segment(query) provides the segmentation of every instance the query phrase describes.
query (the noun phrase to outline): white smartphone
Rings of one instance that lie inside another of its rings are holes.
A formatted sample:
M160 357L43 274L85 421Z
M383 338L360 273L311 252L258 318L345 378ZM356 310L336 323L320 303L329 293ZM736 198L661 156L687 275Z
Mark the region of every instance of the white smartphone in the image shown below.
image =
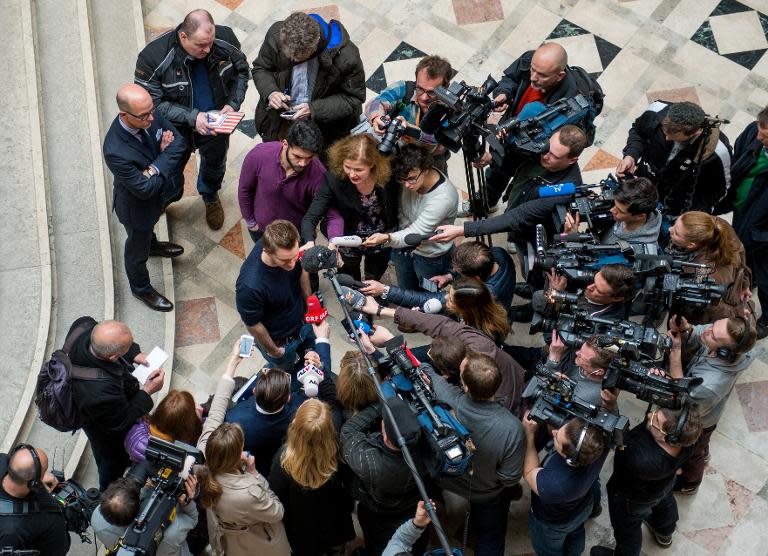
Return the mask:
M280 116L281 117L285 119L291 119L291 121L296 113L296 111L294 110L288 110L281 113Z
M241 335L240 351L239 356L242 358L246 358L251 357L254 345L254 337L247 334Z

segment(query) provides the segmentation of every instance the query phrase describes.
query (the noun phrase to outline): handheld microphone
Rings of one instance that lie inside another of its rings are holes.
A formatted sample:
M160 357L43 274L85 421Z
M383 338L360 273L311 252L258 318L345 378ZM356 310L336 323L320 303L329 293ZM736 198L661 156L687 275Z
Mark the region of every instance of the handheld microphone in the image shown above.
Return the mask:
M355 290L348 287L341 287L342 296L345 302L351 307L356 310L360 310L365 304L366 300L366 296L359 292Z
M355 235L350 235L346 236L339 236L334 238L329 242L338 247L359 247L363 242L362 237Z
M435 230L426 234L421 234L415 233L407 234L404 238L404 242L409 246L413 247L417 246L440 232L439 230Z
M443 308L443 304L441 303L439 299L433 298L427 300L420 309L421 312L428 314L436 314L441 312Z
M318 395L319 383L323 381L324 377L324 372L320 369L310 362L307 362L302 369L297 372L297 380L303 385L304 393L309 397L315 397Z
M573 195L576 193L583 193L589 191L589 186L577 186L571 182L564 182L566 183L555 184L547 186L540 186L535 192L533 198L544 198Z
M324 246L315 246L304 251L301 257L301 265L304 270L310 273L315 273L321 270L327 270L337 267L337 252Z
M351 276L346 274L337 274L336 278L341 286L356 289L360 289L366 287L366 284L360 281L356 280Z

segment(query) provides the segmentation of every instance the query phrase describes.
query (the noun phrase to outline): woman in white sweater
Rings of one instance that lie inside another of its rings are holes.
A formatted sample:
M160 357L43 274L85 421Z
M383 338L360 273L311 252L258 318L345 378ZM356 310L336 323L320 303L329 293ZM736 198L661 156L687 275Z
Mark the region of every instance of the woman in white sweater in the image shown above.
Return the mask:
M447 273L450 268L453 242L441 243L430 241L421 242L414 250L404 240L410 233L428 236L440 225L453 224L457 213L458 193L446 174L435 168L434 158L429 152L413 145L408 145L401 149L393 162L393 176L402 185L398 212L399 230L392 233L379 233L369 236L363 245L368 246L387 244L392 247L399 287L413 290L420 288L422 280Z

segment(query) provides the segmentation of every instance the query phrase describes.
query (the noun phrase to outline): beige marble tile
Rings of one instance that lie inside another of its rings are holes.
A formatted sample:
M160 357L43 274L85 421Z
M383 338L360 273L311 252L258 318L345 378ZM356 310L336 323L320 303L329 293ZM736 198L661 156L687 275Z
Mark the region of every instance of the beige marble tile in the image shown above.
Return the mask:
M602 72L603 68L596 45L594 37L588 34L575 36L558 38L551 41L559 44L565 49L568 54L568 64L583 67L588 73Z
M217 245L199 265L199 269L212 279L218 282L228 289L232 289L238 277L242 260L238 257L225 249Z
M688 41L675 54L673 60L684 67L689 68L692 60L697 60L695 72L700 80L707 82L711 86L718 86L732 90L737 88L749 72L743 67L738 65L695 43Z
M625 96L636 88L636 84L638 77L642 75L650 65L650 61L638 56L627 50L622 50L599 78L599 82L606 96L606 103L612 106L617 106L621 104Z
M726 477L735 481L755 493L760 491L768 478L768 462L735 442L730 438L720 433L718 428L713 435L710 445L711 465Z
M768 515L768 504L763 499L759 498L753 501L747 512L736 525L717 554L722 556L735 555L750 555L765 554L768 543L768 532L766 528L766 515Z
M464 65L474 52L474 49L447 34L442 31L435 28L420 20L417 24L409 26L411 29L406 36L405 41L425 52L433 52L437 50L443 56L449 60L455 69L459 69ZM414 19L410 22L417 21L419 19Z
M714 17L709 20L717 45L720 54L762 49L768 47L768 45L756 11L743 12Z
M630 21L596 0L582 0L568 13L567 19L593 33L622 48L637 30L637 26Z
M501 44L500 49L510 55L510 63L524 52L528 50L537 48L557 25L562 18L558 15L538 5L533 5L517 26Z
M691 37L701 24L718 4L720 0L681 0L664 21L663 25L687 39Z
M377 27L371 30L364 40L356 43L360 52L361 58L366 69L366 76L369 76L398 45L402 41L390 33Z

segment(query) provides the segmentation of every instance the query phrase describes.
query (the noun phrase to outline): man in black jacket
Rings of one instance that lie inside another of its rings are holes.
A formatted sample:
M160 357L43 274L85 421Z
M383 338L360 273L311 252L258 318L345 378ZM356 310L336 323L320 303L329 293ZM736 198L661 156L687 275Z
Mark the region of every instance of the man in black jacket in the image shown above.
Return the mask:
M712 214L716 206L726 195L731 183L731 148L727 137L716 127L710 127L705 112L698 106L690 102L670 103L657 100L651 104L633 124L623 151L624 157L615 170L620 178L629 173L648 178L658 186L660 202L666 207L666 215L676 217L686 211L695 210Z
M133 363L146 364L146 355L133 340L132 333L126 324L116 321L105 321L99 324L92 317L82 317L73 323L67 336L76 335L69 353L71 363L90 376L72 380L72 397L76 407L85 420L83 428L90 442L98 468L100 488L103 492L111 482L121 476L130 461L123 444L126 433L136 421L152 409L153 403L151 396L162 388L165 374L162 369L152 372L142 387L132 373Z
M310 117L319 125L327 146L347 134L357 124L366 95L364 70L358 49L341 23L335 20L326 23L319 15L296 12L284 20L274 23L268 31L257 57L253 62L252 76L259 93L259 100L255 114L256 127L265 142L284 138L289 122Z
M48 470L48 457L44 451L25 444L19 444L8 454L0 454L0 548L9 547L19 550L38 550L42 556L63 556L69 551L71 541L60 506L48 492L58 484L55 478Z
M139 54L135 71L135 82L150 91L157 112L175 124L187 140L182 166L186 165L193 150L198 149L201 160L196 186L205 204L207 223L212 230L220 230L224 220L223 208L218 197L226 169L226 157L229 144L229 134L218 134L210 124L209 111L226 113L238 110L244 99L248 82L248 63L231 28L214 24L212 16L206 10L193 10L178 27L165 33L148 44Z
M768 155L765 150L768 145L768 106L758 114L757 121L750 123L735 141L733 163L731 171L733 185L725 207L719 213L733 209L733 226L744 246L747 256L747 263L751 269L754 282L758 290L758 296L763 314L757 322L757 336L760 340L768 335Z
M419 493L410 470L404 461L392 428L386 419L382 420L380 407L373 405L352 416L341 428L341 445L344 460L355 475L351 488L353 497L358 500L358 517L365 540L366 554L379 556L398 527L409 515L420 498ZM421 427L410 409L400 398L393 398L387 402L412 455L421 435ZM423 554L427 539L423 536L419 543L420 549L414 549L413 554Z
M181 197L183 181L181 161L184 150L184 141L174 127L163 117L155 117L153 103L149 94L137 84L127 84L116 93L119 112L105 137L103 151L106 163L114 177L113 202L114 209L127 234L125 245L124 264L132 294L155 311L171 311L174 305L152 287L146 263L149 256L175 257L183 254L183 248L175 244L158 241L153 230L165 206Z

